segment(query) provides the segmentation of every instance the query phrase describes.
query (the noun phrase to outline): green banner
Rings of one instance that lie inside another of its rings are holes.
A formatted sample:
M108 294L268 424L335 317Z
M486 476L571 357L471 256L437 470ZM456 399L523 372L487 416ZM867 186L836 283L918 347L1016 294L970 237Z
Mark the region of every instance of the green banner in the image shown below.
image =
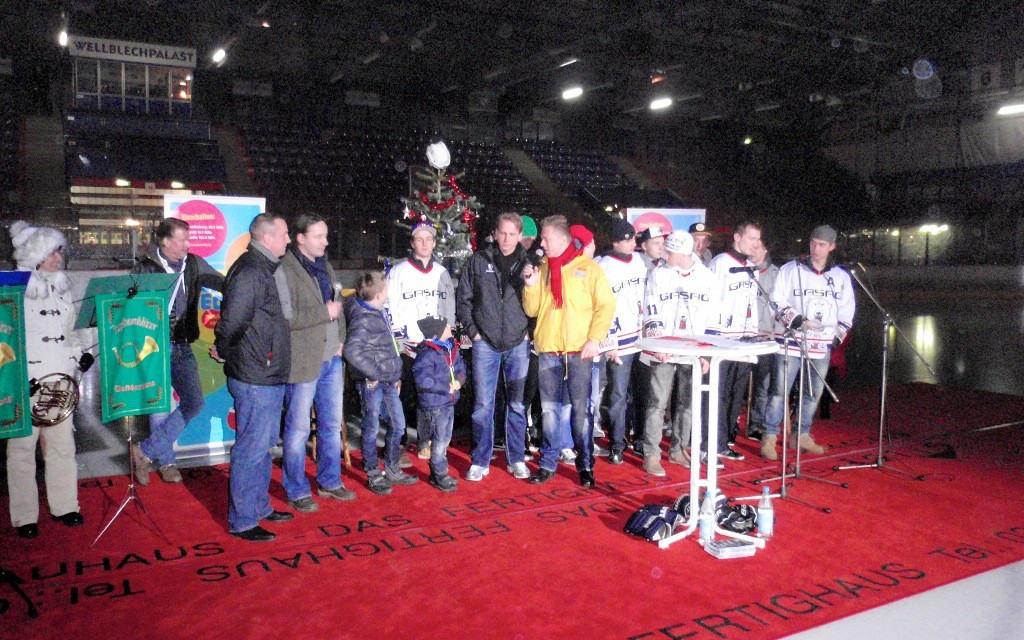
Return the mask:
M130 299L123 293L96 295L101 376L101 419L105 423L128 415L139 415L170 411L171 399L168 309L169 295L167 290L140 291Z
M0 439L22 437L31 435L32 431L24 325L24 286L0 286Z

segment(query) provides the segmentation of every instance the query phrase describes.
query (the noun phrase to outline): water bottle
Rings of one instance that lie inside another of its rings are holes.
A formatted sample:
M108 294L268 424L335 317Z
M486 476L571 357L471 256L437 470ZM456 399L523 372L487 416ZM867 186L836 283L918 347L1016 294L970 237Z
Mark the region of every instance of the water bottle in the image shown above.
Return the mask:
M715 517L713 499L711 492L705 492L704 499L700 507L698 519L699 531L699 540L702 543L712 540L714 536Z
M757 536L764 539L770 539L774 531L774 511L769 486L763 486L762 495L758 504L757 511Z

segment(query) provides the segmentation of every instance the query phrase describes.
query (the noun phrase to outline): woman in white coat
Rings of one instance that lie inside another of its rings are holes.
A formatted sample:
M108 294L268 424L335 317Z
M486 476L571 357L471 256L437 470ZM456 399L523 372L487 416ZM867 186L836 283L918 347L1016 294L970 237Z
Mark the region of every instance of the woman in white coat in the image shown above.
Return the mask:
M63 269L62 250L66 243L63 234L50 227L34 227L17 220L10 228L18 270L32 271L25 293L26 351L29 379L37 379L52 372L73 375L75 369L85 370L92 364L93 356L83 353L74 328L74 315L69 280ZM77 496L77 468L72 416L56 425L41 427L33 425L31 435L7 440L7 472L11 521L20 538L35 538L38 534L39 492L36 480L36 447L41 439L48 507L53 518L72 528L83 523Z

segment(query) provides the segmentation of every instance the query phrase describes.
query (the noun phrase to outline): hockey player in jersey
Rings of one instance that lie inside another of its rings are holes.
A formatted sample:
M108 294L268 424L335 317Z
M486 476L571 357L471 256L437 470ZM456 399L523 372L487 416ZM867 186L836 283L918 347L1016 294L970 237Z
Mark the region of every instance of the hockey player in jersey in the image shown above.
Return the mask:
M448 271L433 259L437 231L431 224L423 222L413 226L411 242L412 254L409 258L396 264L389 272L387 278L388 300L388 311L396 338L402 347L403 372L401 389L402 403L407 426L416 427L416 407L415 384L412 378L412 364L415 357L415 348L423 338L417 322L425 317L438 317L444 319L453 327L456 321L454 287ZM418 450L424 459L430 458L429 434L421 433L418 443Z
M754 280L757 276L754 264L749 257L761 243L761 227L752 222L741 222L734 227L733 243L730 249L714 257L708 267L717 275L720 285L721 312L717 327L718 332L725 338L755 340L759 332L758 289ZM735 439L731 429L736 422L743 407L752 364L745 362L725 361L720 364L719 392L718 459L743 460L744 456L728 445Z
M830 256L835 249L836 231L828 225L820 225L812 231L809 244L810 255L803 260L790 262L781 267L773 294L784 324L793 330L796 339L805 344L809 363L814 369L804 381L804 394L800 404L801 432L797 441L802 451L819 454L826 450L814 441L810 433L812 420L824 387L824 378L828 369L831 350L838 346L852 326L855 312L855 296L849 273L831 263ZM761 455L768 460L777 460L776 443L783 417L786 395L793 386L800 371L801 356L798 344L780 333L776 339L783 345L783 352L776 357L775 383L766 414L764 435L762 439Z
M710 324L717 321L720 311L718 278L700 262L699 257L693 253L693 238L687 231L673 231L665 241L666 263L652 270L647 281L643 327L644 337L679 336L705 335ZM639 358L650 366L650 400L647 407L644 437L644 471L655 476L664 476L665 472L660 462L660 446L663 418L676 384L676 408L670 434L669 461L689 467L690 459L685 450L691 435L690 391L692 366L670 363L668 354L644 351ZM703 375L708 372L709 362L701 360Z
M597 261L606 275L616 300L616 308L608 338L601 342L600 376L597 398L603 397L603 390L610 376L612 387L609 410L610 464L622 464L625 445L627 406L630 400L628 390L634 361L638 350L635 344L641 333L642 316L647 269L641 257L635 253L635 230L627 220L615 218L611 226L612 252Z

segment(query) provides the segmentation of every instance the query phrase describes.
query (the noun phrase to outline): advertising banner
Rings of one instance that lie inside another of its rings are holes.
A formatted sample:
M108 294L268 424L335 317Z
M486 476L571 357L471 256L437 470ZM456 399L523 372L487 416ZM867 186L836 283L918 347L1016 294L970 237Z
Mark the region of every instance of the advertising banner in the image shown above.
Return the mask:
M686 231L692 223L705 222L706 209L664 208L666 209L634 207L626 209L627 220L632 223L638 233L651 226L658 225L667 233L676 230Z
M73 56L173 67L196 68L196 48L191 48L111 39L95 38L69 35L68 52Z
M205 400L204 408L185 428L174 447L179 460L194 457L209 457L226 453L234 439L234 422L233 401L228 391L222 365L208 357L214 341L214 329L220 315L221 293L205 288L200 292L199 309L200 337L192 346L199 369ZM190 224L190 252L203 258L214 268L224 273L247 248L249 241L248 227L253 218L266 210L265 198L217 196L164 195L164 217L176 217Z

